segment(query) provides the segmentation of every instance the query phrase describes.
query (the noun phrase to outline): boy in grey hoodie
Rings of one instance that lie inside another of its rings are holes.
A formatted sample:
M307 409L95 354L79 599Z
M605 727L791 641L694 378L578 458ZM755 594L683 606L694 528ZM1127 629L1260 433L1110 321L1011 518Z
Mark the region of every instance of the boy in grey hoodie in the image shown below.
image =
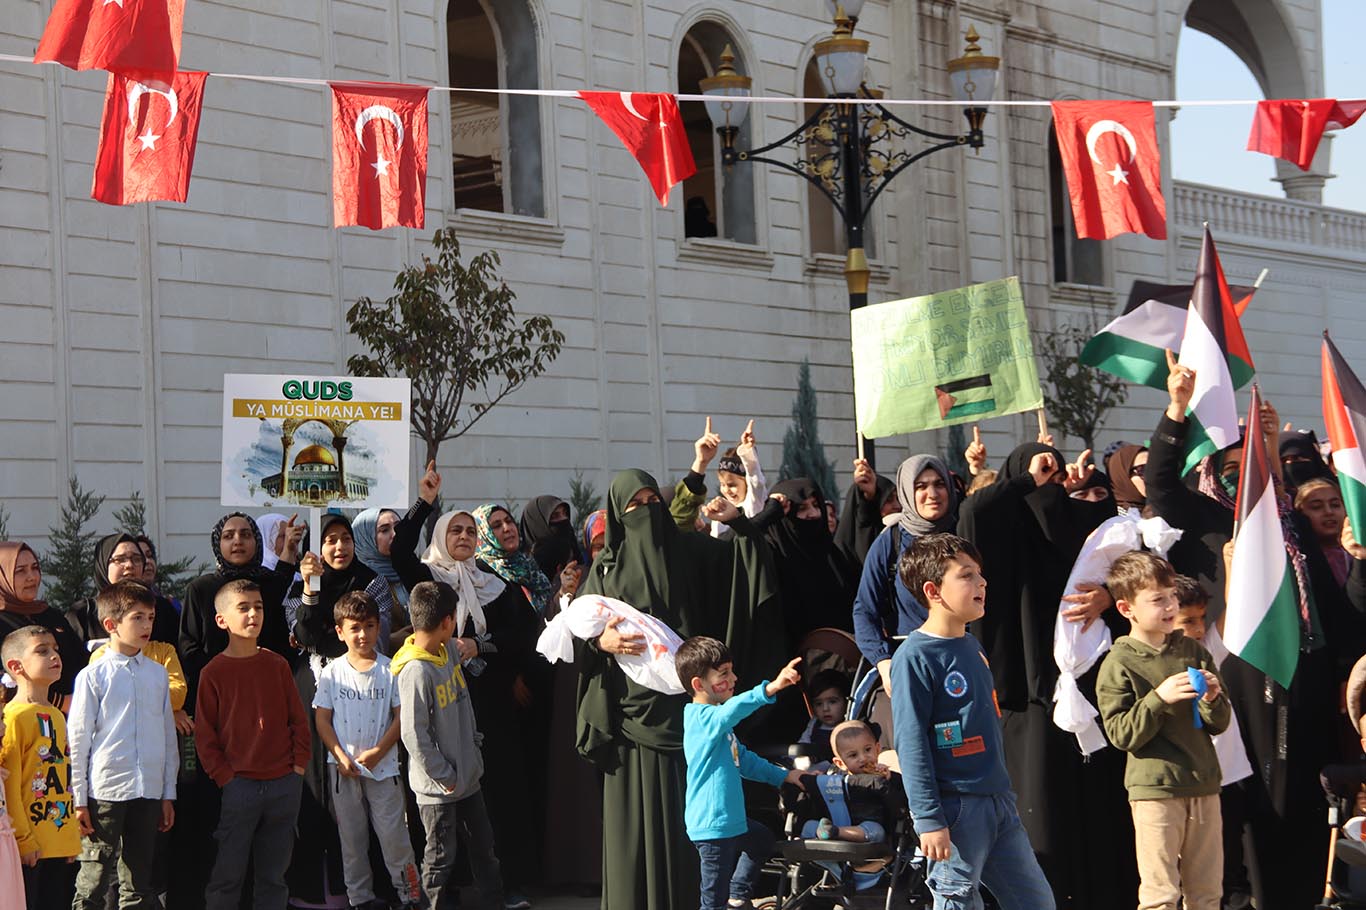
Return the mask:
M408 606L413 633L390 661L399 686L401 738L409 754L409 781L416 798L426 837L422 874L423 889L432 910L458 907L458 893L452 878L458 831L463 834L471 855L469 859L480 909L501 910L503 904L500 868L494 849L493 834L479 785L484 768L473 710L460 662L446 650L455 628L457 596L452 588L442 582L422 582L412 589Z

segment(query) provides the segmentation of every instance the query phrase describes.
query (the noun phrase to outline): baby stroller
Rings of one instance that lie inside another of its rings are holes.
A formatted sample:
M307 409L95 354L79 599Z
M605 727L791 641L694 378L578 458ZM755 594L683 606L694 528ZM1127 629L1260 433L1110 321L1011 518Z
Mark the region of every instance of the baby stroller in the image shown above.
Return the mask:
M786 837L770 865L779 878L775 897L757 905L763 910L827 910L836 906L850 910L913 910L930 907L932 900L926 884L926 862L917 849L918 840L904 806L884 819L889 838L883 843L859 843L802 836L804 825L831 810L821 795L819 781L808 777L802 788L784 784L779 793ZM794 758L800 758L806 747L793 746ZM835 824L847 824L849 819L834 818ZM825 775L822 780L835 780L835 775Z
M833 811L820 792L820 782L810 777L801 788L785 784L780 790L778 808L785 837L768 869L777 876L776 896L757 905L764 910L847 908L896 908L904 910L931 906L932 901L925 883L926 861L918 853L918 839L903 805L888 811L882 825L888 833L885 843L857 843L803 836L803 827ZM851 635L836 629L817 629L804 638L798 647L805 673L830 668L849 674L858 669L862 659ZM803 769L820 749L817 744L795 744L785 749L789 764ZM868 699L865 685L854 685L846 718L864 718Z
M1366 761L1353 764L1329 765L1319 777L1329 804L1330 846L1324 897L1318 906L1324 910L1366 910L1366 819L1354 818L1356 797L1366 782Z

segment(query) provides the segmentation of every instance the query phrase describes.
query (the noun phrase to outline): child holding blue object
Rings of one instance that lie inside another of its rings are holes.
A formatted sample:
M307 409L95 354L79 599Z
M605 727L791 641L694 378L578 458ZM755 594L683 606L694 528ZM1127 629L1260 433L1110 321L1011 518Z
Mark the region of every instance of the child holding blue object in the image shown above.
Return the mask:
M1220 802L1222 774L1212 738L1230 725L1231 709L1208 650L1176 628L1179 605L1176 573L1166 561L1144 550L1125 554L1113 563L1106 582L1121 615L1130 620L1131 633L1116 640L1101 666L1097 684L1097 700L1107 737L1116 748L1129 753L1124 777L1133 817L1140 882L1139 906L1156 910L1175 910L1183 899L1186 910L1218 910L1222 902L1224 870Z
M799 682L798 658L791 661L772 682L765 682L737 696L732 656L723 642L701 635L684 641L674 657L681 683L693 699L684 709L684 751L687 767L685 817L687 833L697 849L701 860L701 910L723 910L728 907L745 907L762 866L772 852L774 837L767 827L746 818L741 777L775 786L800 782L801 772L785 770L752 754L739 743L733 731L736 725L760 708L775 701L776 693Z
M965 630L968 623L983 617L986 585L978 552L971 542L951 534L939 533L918 538L902 558L898 569L903 582L927 604L929 616L920 628L910 633L894 654L890 666L895 739L910 810L923 853L930 862L928 881L936 910L964 910L981 907L980 885L986 885L1002 910L1053 910L1055 900L1017 813L1015 797L1005 765L993 679L980 643Z

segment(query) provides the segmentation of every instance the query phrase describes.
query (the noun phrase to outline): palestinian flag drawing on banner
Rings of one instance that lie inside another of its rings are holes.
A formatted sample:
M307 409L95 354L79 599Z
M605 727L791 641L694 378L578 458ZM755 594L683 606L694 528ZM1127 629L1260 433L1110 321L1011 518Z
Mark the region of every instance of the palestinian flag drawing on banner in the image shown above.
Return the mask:
M1183 473L1188 473L1205 457L1236 443L1241 437L1235 393L1235 378L1253 369L1252 359L1244 337L1212 238L1206 226L1180 348L1179 363L1195 370L1195 387L1186 416L1191 424L1187 437Z
M1234 551L1229 572L1224 637L1228 650L1287 688L1292 684L1300 648L1300 616L1294 578L1285 544L1265 440L1261 432L1249 432L1244 446L1235 516ZM1254 384L1248 420L1249 428L1259 427L1261 396Z
M989 373L935 385L935 391L941 419L959 418L996 411L997 404L992 388L992 382Z
M1366 465L1361 446L1366 436L1366 389L1344 359L1325 331L1322 349L1323 412L1342 498L1353 532L1360 540L1366 525Z
M1165 391L1168 372L1164 350L1179 351L1186 322L1186 315L1194 290L1193 285L1163 285L1136 279L1122 314L1106 325L1087 344L1079 356L1080 362L1113 374L1137 384ZM1235 354L1230 358L1230 370L1236 389L1245 386L1253 376L1252 361ZM1250 286L1229 286L1235 314L1241 319L1257 288Z

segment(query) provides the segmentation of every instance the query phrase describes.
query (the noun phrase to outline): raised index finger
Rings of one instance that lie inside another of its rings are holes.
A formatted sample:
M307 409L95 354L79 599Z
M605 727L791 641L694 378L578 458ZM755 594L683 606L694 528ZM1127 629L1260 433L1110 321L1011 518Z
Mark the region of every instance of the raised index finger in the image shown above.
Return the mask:
M287 521L287 527L291 528L295 526L296 521L298 517L298 513L294 513Z
M1077 461L1077 466L1084 468L1090 460L1093 453L1092 449L1088 448L1082 452Z
M981 442L980 431L978 426L974 424L973 429L973 440L974 444L980 444Z
M751 418L748 422L745 432L746 435L752 435L753 429L754 420Z
M710 435L713 433L712 424L712 418L709 416L706 417L705 435Z
M1177 366L1176 358L1171 349L1164 349L1167 364L1169 372Z

